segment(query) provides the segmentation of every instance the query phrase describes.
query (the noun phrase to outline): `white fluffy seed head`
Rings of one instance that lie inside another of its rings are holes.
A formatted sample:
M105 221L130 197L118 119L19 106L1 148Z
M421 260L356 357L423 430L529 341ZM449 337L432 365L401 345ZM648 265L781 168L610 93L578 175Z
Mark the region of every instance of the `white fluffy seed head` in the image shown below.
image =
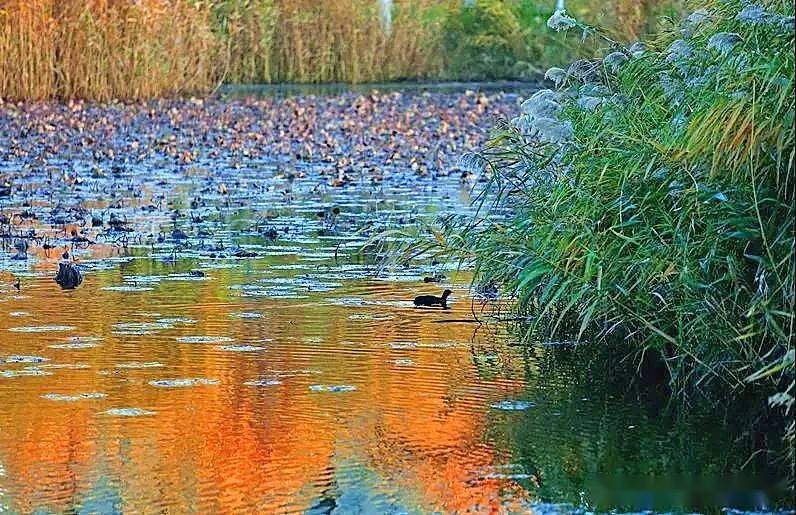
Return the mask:
M563 144L571 140L575 136L571 122L562 122L556 119L550 118L539 118L532 121L532 135L536 137L542 142Z
M748 4L737 14L735 19L743 23L752 25L769 23L770 15L765 8L765 7L759 4Z
M604 98L589 96L582 96L577 99L577 103L578 107L586 111L592 112L599 106L603 103Z
M574 27L578 24L575 19L567 15L565 9L561 9L555 11L550 17L547 22L548 27L557 31L565 30Z
M619 69L628 59L628 57L625 53L617 51L609 54L603 58L603 63L604 67L610 69L612 73L616 73Z
M546 71L544 78L547 80L550 80L554 82L557 88L564 84L568 76L567 72L560 68L556 67L552 67Z
M693 52L691 45L683 39L678 39L671 44L665 52L667 56L666 58L667 62L675 62L691 56Z
M644 55L647 49L644 43L639 41L632 44L628 49L631 55L635 58L639 58Z
M543 97L537 98L532 97L524 101L520 106L524 114L534 118L547 117L553 117L561 110L561 106L556 102Z
M721 32L715 34L709 38L707 47L710 49L714 49L725 55L729 54L735 46L743 41L743 38L738 34L725 32Z

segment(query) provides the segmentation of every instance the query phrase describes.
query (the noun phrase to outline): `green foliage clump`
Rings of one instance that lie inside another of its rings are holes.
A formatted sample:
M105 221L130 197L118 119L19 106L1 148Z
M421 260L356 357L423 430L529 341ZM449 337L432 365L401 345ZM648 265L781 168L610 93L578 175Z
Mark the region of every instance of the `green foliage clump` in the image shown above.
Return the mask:
M498 128L488 149L467 161L493 174L483 199L492 203L488 212L474 219L449 218L434 240L444 251L476 262L477 281L500 284L518 299L518 308L535 316L534 330L594 337L617 336L637 343L640 350L659 352L669 369L672 385L680 391L737 391L753 388L769 396L770 403L792 410L794 397L794 158L794 27L792 2L759 4L720 0L694 12L681 25L671 27L649 41L626 48L602 36L612 47L605 59L581 60L564 69L549 71L563 89L538 93L522 105L522 115ZM596 31L560 13L550 26Z
M477 0L461 5L442 7L431 12L441 23L441 47L444 58L443 77L463 79L494 79L538 77L548 67L570 61L578 57L595 55L599 50L599 46L575 33L554 32L547 29L546 22L552 11L553 2L541 2L537 0L521 0L510 2L499 0ZM567 4L576 14L585 16L590 22L605 27L609 34L624 41L656 28L656 20L663 15L676 15L682 2L675 0L655 2L627 0L617 0L610 2L597 2L593 0L572 0Z
M447 11L443 27L443 47L448 57L447 74L457 77L468 76L474 78L498 78L527 75L539 70L534 67L540 65L545 49L551 42L542 29L547 13L541 11L537 2L498 2L486 0L480 0L462 8L460 12Z

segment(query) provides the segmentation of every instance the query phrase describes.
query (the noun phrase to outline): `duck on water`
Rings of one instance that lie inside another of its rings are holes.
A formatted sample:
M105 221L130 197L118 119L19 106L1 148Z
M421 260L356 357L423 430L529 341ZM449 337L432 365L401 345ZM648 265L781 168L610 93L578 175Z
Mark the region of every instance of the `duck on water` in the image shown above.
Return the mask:
M62 289L74 289L82 283L83 279L82 275L79 269L70 260L69 252L64 252L62 259L59 263L59 268L56 277L53 279L60 285Z
M453 293L450 289L445 289L441 297L430 295L425 295L417 296L414 300L414 305L417 307L432 307L439 306L444 309L448 309L447 302L448 297Z

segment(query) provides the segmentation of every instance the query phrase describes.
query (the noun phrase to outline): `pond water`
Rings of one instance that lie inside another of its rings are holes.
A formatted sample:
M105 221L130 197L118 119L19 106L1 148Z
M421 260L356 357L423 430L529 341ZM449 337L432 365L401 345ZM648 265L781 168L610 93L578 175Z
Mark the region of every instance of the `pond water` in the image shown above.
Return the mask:
M489 97L447 92L365 98L351 93L326 99L189 102L102 106L64 105L7 106L0 111L0 175L10 186L0 201L4 239L0 260L0 512L300 512L317 513L536 512L751 509L775 506L784 499L772 486L778 475L751 459L754 443L731 418L695 408L688 418L608 375L595 347L561 342L520 343L513 328L501 323L472 324L472 310L496 314L497 304L483 305L469 290L470 273L453 262L382 266L380 250L399 236L378 236L382 230L407 228L445 213L466 213L477 178L426 157L437 140L454 142L441 153L448 156L481 144L491 120L516 108L516 97L497 93ZM77 290L62 290L52 279L62 252L69 251L86 278ZM452 288L450 310L414 308L413 297L436 293Z

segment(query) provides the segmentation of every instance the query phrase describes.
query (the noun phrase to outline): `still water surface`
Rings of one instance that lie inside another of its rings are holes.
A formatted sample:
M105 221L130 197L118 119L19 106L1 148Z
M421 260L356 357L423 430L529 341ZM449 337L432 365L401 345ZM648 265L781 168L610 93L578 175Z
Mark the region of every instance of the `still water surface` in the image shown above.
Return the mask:
M555 341L520 345L511 326L465 322L480 305L469 292L469 273L453 264L417 263L384 269L371 254L357 251L380 231L468 209L472 184L455 175L426 178L387 177L375 187L363 179L344 188L326 188L328 180L309 168L294 176L265 161L235 168L149 166L99 177L76 198L74 190L57 191L34 171L16 177L29 188L4 206L43 213L38 221L15 221L17 233L34 226L55 248L31 247L27 261L15 261L8 241L0 263L0 511L28 513L199 512L419 513L568 512L578 508L687 510L764 505L765 470L738 469L752 451L751 443L731 432L732 423L696 415L683 420L633 390L609 380L602 366L590 366L594 349ZM96 244L78 246L68 241L70 226L61 220L42 222L60 206L72 204L104 217L104 226L80 229ZM64 292L51 279L61 251L70 249L87 276L82 287ZM448 286L454 291L450 310L419 310L411 305L414 295L439 292ZM130 233L108 229L108 214L123 218ZM444 276L439 283L424 283L424 276ZM123 202L107 197L117 187Z

